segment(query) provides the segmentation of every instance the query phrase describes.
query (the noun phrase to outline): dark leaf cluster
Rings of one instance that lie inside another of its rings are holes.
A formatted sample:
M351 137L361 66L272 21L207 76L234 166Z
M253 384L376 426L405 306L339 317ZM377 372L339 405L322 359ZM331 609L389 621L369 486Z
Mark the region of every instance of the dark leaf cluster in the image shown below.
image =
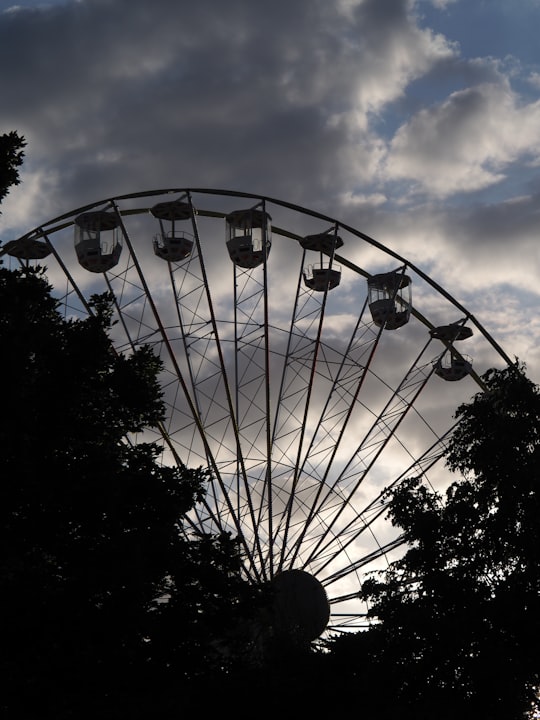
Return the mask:
M392 491L389 508L391 521L402 529L409 549L383 573L364 582L361 593L370 606L371 628L365 633L337 642L333 650L336 657L371 653L365 675L359 677L376 689L378 673L385 678L386 693L382 693L378 717L390 717L397 706L401 718L482 718L509 720L526 717L535 702L540 679L537 651L540 638L540 391L526 376L524 367L517 363L502 370L491 370L484 376L485 390L457 409L458 424L449 444L445 462L459 476L441 496L414 477Z
M11 186L20 184L19 169L24 160L24 149L26 145L26 140L14 131L0 135L0 204L8 193Z
M186 515L206 492L207 470L165 466L158 460L162 449L155 443L126 441L128 437L162 421L164 409L158 381L160 362L147 347L123 357L112 351L108 336L111 318L107 297L94 298L92 315L84 319L66 319L60 314L43 271L26 269L13 272L0 267L0 372L4 382L0 425L0 613L3 625L0 670L6 688L0 700L4 718L24 718L149 717L195 703L202 679L225 674L238 651L229 638L238 638L239 645L250 640L231 630L242 625L256 606L257 593L240 578L241 559L236 541L230 537L189 537Z

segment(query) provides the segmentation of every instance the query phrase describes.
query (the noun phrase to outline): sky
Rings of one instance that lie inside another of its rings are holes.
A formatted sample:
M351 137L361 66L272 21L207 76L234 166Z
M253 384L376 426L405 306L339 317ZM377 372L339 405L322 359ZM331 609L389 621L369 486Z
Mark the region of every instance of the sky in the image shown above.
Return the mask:
M537 250L540 134L540 57L535 30L540 19L538 0L445 0L294 0L266 3L243 0L184 2L173 0L75 0L43 2L0 0L0 131L20 131L28 142L21 186L12 190L2 209L0 237L5 240L69 209L109 195L161 187L207 187L243 190L283 199L331 215L359 229L418 265L482 320L508 353L525 361L532 376L540 379L539 323L537 317L539 255Z
M540 210L540 52L536 34L540 23L540 0L227 0L151 0L68 0L49 2L0 0L0 132L18 131L28 140L20 185L13 188L1 207L0 239L3 243L75 208L112 196L161 188L219 188L276 198L316 211L356 228L418 267L476 317L510 357L525 361L530 377L540 382L539 254ZM445 390L444 403L451 401L451 391Z

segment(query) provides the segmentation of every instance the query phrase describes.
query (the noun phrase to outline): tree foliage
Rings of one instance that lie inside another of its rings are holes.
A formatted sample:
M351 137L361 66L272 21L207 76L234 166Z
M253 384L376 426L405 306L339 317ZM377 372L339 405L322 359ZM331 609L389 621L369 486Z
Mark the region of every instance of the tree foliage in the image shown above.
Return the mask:
M24 149L26 145L26 140L14 131L0 135L0 204L8 193L11 186L20 184L19 169L23 162L24 158Z
M370 606L370 629L333 639L324 654L280 640L262 647L255 642L261 616L271 610L267 595L241 581L237 543L229 536L189 538L184 517L203 496L208 476L206 470L161 466L157 444L127 442L127 438L162 421L164 408L157 378L161 363L147 347L127 356L112 353L108 337L111 327L110 297L92 298L92 315L83 321L63 318L42 270L0 270L0 366L3 404L0 419L0 610L3 621L1 671L5 687L0 704L5 718L143 718L199 711L237 711L239 701L250 711L264 703L264 711L322 715L354 712L368 719L519 720L531 710L540 683L537 650L540 640L540 393L519 364L484 375L485 390L457 409L458 422L446 454L447 465L458 477L442 496L414 478L391 490L388 515L407 540L407 552L383 573L365 580L360 593ZM0 202L18 181L26 143L16 132L0 136Z
M518 364L499 371L491 370L483 378L487 389L457 409L458 424L445 455L449 468L460 475L442 497L414 478L400 486L391 496L390 515L392 522L403 530L409 550L381 576L366 580L361 591L371 605L370 615L376 622L368 632L336 644L334 651L349 659L359 653L370 658L365 675L376 689L376 675L385 677L385 693L381 695L381 717L389 717L397 705L400 717L483 718L511 720L525 717L533 704L539 681L540 597L540 392Z
M188 707L201 678L222 674L230 661L215 642L225 629L238 625L254 604L252 591L240 580L238 547L231 537L187 538L184 516L203 495L208 476L205 470L162 466L158 461L159 447L153 443L128 443L125 438L162 420L164 407L157 379L160 363L147 347L126 357L112 353L108 335L112 318L106 297L92 299L94 315L81 321L62 318L44 275L38 270L0 271L0 369L3 388L0 421L0 547L0 605L3 622L1 672L6 688L0 701L8 718L150 717L175 705Z

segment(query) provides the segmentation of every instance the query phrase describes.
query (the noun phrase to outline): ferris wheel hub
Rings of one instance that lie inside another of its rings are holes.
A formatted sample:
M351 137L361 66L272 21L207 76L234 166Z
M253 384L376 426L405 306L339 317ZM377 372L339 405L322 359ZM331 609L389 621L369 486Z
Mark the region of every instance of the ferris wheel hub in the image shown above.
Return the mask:
M275 632L280 635L296 636L299 640L312 641L320 637L326 628L330 617L330 608L325 590L322 585L314 576L307 572L299 569L290 569L282 572L275 576L272 582L274 594L273 615Z

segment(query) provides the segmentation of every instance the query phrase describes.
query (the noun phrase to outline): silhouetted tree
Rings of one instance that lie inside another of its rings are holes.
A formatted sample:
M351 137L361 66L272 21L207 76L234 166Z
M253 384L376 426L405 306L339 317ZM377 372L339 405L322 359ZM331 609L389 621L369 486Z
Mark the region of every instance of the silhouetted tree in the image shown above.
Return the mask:
M380 705L376 717L425 718L464 718L514 720L528 715L539 683L540 601L540 392L526 376L524 368L517 364L500 371L491 370L483 377L486 389L456 411L459 422L449 445L446 458L449 468L462 476L441 497L416 479L408 481L393 491L390 506L391 521L403 530L409 550L382 575L366 581L361 592L371 602L371 616L376 622L370 630L334 643L334 671L371 690Z
M8 193L11 186L19 184L19 168L22 164L24 159L24 148L26 145L26 140L16 132L11 132L0 135L0 204Z
M252 593L239 578L240 559L236 543L230 537L189 539L184 532L185 515L203 494L208 474L203 470L160 466L156 444L127 442L125 437L157 424L163 417L163 404L157 378L160 362L147 347L126 357L112 353L108 335L112 316L107 298L97 297L92 300L94 315L84 320L66 320L60 313L42 271L27 269L12 272L0 267L0 376L2 380L2 411L0 415L0 610L2 621L2 656L0 670L4 688L0 700L5 716L26 718L149 717L195 703L203 678L225 673L236 651L229 641L226 655L216 640L243 621L246 608L254 608Z

